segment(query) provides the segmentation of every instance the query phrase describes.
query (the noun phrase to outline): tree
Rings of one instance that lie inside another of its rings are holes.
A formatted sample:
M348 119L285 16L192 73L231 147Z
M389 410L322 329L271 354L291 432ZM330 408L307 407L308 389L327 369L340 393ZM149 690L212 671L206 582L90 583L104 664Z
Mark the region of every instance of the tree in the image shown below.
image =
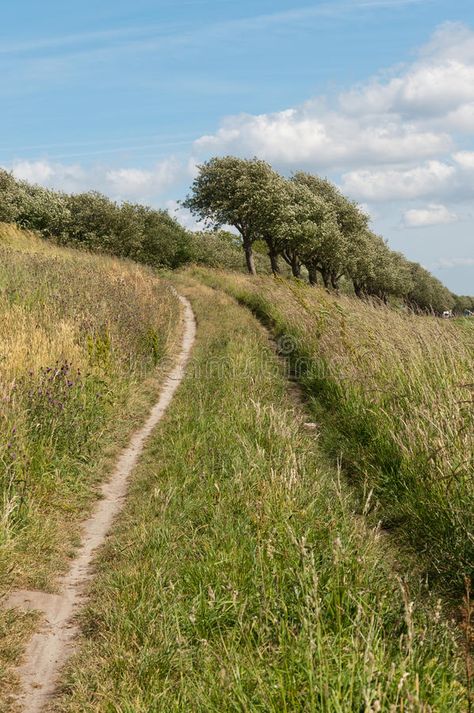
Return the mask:
M414 310L425 312L434 312L440 315L443 311L452 309L455 304L455 299L448 289L436 278L420 265L414 262L408 263L413 281L413 286L406 298L408 303Z
M192 192L183 203L191 212L205 222L209 227L216 228L226 225L234 226L241 236L248 272L256 275L252 246L256 240L263 239L269 247L269 252L273 267L277 271L276 250L272 235L267 227L274 223L275 216L279 210L279 199L282 186L282 180L265 161L257 159L244 159L228 156L209 160L199 167L199 173L192 185Z
M354 234L348 249L346 272L353 284L355 294L361 298L369 294L369 284L376 278L378 251L378 237L368 229L364 229Z
M190 232L186 230L164 210L156 210L141 206L135 206L135 210L139 212L143 222L142 229L143 235L138 256L134 258L152 265L160 265L175 269L194 259L193 244L193 238Z
M328 259L325 266L326 276L323 274L323 279L336 289L342 276L347 272L348 263L354 249L357 250L359 234L368 227L368 218L360 209L358 205L344 196L337 187L328 180L305 172L297 172L293 177L293 181L304 186L330 207L338 228L338 232L332 231L327 237L328 244L326 250ZM332 239L334 248L331 255L331 241Z
M453 295L455 302L454 307L454 311L458 314L462 314L466 311L470 312L474 311L474 297L469 296Z
M77 194L68 196L68 205L71 215L71 222L69 230L69 240L82 244L91 249L96 249L117 254L122 254L120 249L117 253L118 246L116 237L120 214L119 206L101 193L94 191Z
M325 286L330 287L330 278L338 269L342 260L344 239L339 229L333 207L322 198L310 190L307 186L296 181L289 181L286 186L287 198L279 225L275 226L275 233L278 237L278 243L285 256L290 255L293 262L295 257L304 264L308 271L309 280L312 285L317 284L317 271L321 273Z
M71 215L68 205L68 197L62 193L36 185L31 185L23 181L18 183L19 195L16 222L23 227L41 232L47 238L54 238L60 241L64 240L68 234L70 226Z
M18 183L10 173L0 168L0 222L10 223L12 222L16 222L18 216L20 196L20 187Z

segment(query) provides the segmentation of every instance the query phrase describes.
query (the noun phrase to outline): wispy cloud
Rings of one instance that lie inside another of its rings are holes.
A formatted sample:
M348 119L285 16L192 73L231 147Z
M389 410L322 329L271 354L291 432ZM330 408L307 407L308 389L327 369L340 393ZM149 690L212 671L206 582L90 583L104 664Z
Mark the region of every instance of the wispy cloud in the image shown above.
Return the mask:
M452 269L459 268L474 267L474 258L462 257L460 258L442 258L435 264L435 268L442 269Z
M107 151L109 146L112 152L123 150L145 149L151 146L164 146L183 145L191 143L195 138L194 134L178 133L180 134L171 134L137 137L133 139L124 136L112 138L109 137L86 141L50 143L46 143L20 146L15 149L18 153L41 150L48 151L58 149L65 149L72 148L76 149L85 148L90 148L93 152L94 147L100 147ZM12 147L0 145L0 151L10 151Z
M429 3L434 0L344 0L340 2L325 2L297 7L290 10L239 17L224 21L212 23L202 23L197 26L190 26L187 30L185 21L179 25L166 23L122 28L110 28L102 30L65 35L33 38L23 41L13 42L0 38L0 55L18 55L58 49L68 50L85 46L90 52L90 45L103 48L110 45L115 51L131 48L146 51L155 47L154 41L181 41L228 31L255 30L293 23L297 23L322 16L335 17L366 9L389 9L395 7Z
M101 43L107 41L118 39L131 36L140 29L126 28L128 29L113 29L65 35L54 37L33 38L27 41L11 42L0 40L0 55L28 53L39 50L58 48L97 42Z

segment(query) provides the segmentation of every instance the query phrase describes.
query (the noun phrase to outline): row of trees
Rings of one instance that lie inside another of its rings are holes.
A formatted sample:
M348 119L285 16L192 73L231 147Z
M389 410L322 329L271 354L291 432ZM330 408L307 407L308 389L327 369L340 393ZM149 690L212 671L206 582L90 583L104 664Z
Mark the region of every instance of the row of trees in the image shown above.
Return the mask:
M417 263L410 262L402 255L389 249L384 240L370 230L368 218L355 203L349 200L327 179L301 172L288 179L281 176L264 161L223 157L212 159L202 165L184 205L208 225L209 230L197 233L186 230L165 211L126 202L120 204L95 191L70 195L17 180L9 173L0 169L0 222L14 222L59 242L101 251L152 265L174 269L191 262L232 269L242 269L242 247L248 272L255 274L256 270L279 274L282 265L296 277L307 276L311 284L321 283L330 290L350 286L358 296L374 296L386 302L391 297L402 299L414 309L439 312L453 308L459 312L474 308L473 298L454 296L435 278ZM222 226L234 226L239 236L220 230ZM269 264L260 251L263 244L268 254Z
M357 296L374 296L386 302L392 296L403 300L414 309L441 312L455 307L455 298L443 284L417 263L410 262L400 253L391 251L383 239L370 230L368 217L357 204L347 198L329 180L300 171L288 179L278 174L266 161L228 156L212 159L202 165L184 205L209 226L215 228L226 224L234 227L240 234L249 273L255 274L254 245L261 240L266 244L273 274L279 274L281 259L288 264L294 277L300 277L304 265L311 285L320 282L327 288L337 289L343 281L350 282Z
M165 211L126 202L119 204L96 192L89 192L72 195L16 180L10 173L0 170L0 222L15 223L22 227L37 231L47 238L53 238L59 243L100 251L152 265L174 269L191 262L201 263L215 267L221 266L231 269L242 269L242 258L240 245L236 235L223 231L196 233L186 230ZM262 255L259 264L262 269Z
M455 299L454 312L458 314L469 312L474 313L474 296L465 296L453 295L454 299Z

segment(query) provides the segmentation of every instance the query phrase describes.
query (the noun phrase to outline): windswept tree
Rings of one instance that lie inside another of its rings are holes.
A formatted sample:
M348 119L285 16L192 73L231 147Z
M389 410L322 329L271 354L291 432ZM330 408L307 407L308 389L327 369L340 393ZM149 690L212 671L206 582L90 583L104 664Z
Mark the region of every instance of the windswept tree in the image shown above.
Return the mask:
M249 274L256 274L252 247L255 240L263 239L269 246L270 259L277 270L277 257L276 246L267 227L273 224L280 207L282 179L266 162L258 159L244 159L228 156L209 160L199 167L199 173L191 186L191 193L183 203L193 214L206 223L208 227L217 228L228 225L237 229L241 237Z
M343 195L338 188L327 179L304 172L297 172L293 177L293 181L304 186L323 201L331 208L338 226L338 233L334 233L334 254L332 263L329 267L329 274L324 279L336 289L342 276L347 272L348 262L353 251L357 249L360 233L367 228L368 218L360 209L358 205Z
M401 253L392 251L380 236L373 235L373 268L370 275L366 280L365 289L366 294L377 297L386 304L390 296L406 299L410 291L413 287L413 281L410 269L407 261Z
M409 266L413 281L413 285L407 297L408 304L415 310L425 312L434 312L439 314L446 310L452 309L455 305L455 299L449 290L436 278L428 271L419 264L414 262L409 262Z
M302 264L307 268L310 284L316 284L320 275L325 287L337 289L342 276L351 279L357 296L374 296L385 302L391 297L402 299L415 310L439 313L454 307L458 314L474 307L473 298L455 296L438 280L417 263L409 263L401 254L391 251L383 239L369 229L367 216L330 181L301 171L288 180L277 173L264 160L227 157L210 159L201 166L185 205L211 228L212 232L193 233L185 229L165 211L126 202L118 203L97 192L69 195L16 179L11 173L0 169L0 222L12 222L39 232L44 236L65 243L136 260L156 266L174 269L191 262L240 269L242 246L248 271L255 275L255 259L264 273L268 268L262 252L267 251L273 273L278 274L280 256L290 265L293 275L300 278ZM217 230L224 225L234 226L240 236Z
M288 181L286 187L286 201L280 222L275 228L274 233L277 237L280 249L294 261L296 257L307 268L310 283L314 285L317 281L317 273L321 273L325 286L330 287L330 275L339 268L342 257L344 239L339 229L334 211L331 205L315 194L304 185L294 181Z
M346 273L352 282L355 294L361 298L369 294L369 285L375 278L377 270L378 252L378 236L368 229L364 229L353 236L348 251L348 255L346 269Z

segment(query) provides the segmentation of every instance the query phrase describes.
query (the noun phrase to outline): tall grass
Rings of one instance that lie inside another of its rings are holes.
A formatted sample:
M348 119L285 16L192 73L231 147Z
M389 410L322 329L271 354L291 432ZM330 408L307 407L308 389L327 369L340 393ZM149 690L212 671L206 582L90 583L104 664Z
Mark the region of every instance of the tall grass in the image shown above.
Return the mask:
M272 330L281 343L291 368L311 399L315 416L320 424L320 440L335 458L340 459L347 470L365 492L370 492L376 519L380 518L385 528L394 528L422 554L427 573L451 591L459 592L474 572L474 331L469 321L450 323L429 317L422 317L349 298L328 295L324 290L310 288L296 281L265 279L252 280L234 275L199 271L201 279L226 290L253 310Z
M114 443L112 429L130 430L129 418L139 406L137 397L133 406L130 397L167 357L172 349L178 312L174 297L150 271L120 261L61 250L8 226L0 226L0 400L0 588L4 591L9 586L49 587L52 574L64 566L64 556L70 549L76 534L70 525L81 516L95 479L100 476L97 462Z
M198 342L185 379L160 430L156 432L133 483L126 510L99 563L90 606L84 618L82 650L70 668L63 696L54 709L69 713L147 713L163 711L250 712L312 711L316 713L464 711L466 702L457 650L450 628L444 623L440 608L414 575L398 578L393 567L393 553L385 538L354 515L354 500L338 473L321 459L315 439L303 426L304 414L288 394L286 379L264 332L253 317L227 297L195 285L187 289L198 317Z

